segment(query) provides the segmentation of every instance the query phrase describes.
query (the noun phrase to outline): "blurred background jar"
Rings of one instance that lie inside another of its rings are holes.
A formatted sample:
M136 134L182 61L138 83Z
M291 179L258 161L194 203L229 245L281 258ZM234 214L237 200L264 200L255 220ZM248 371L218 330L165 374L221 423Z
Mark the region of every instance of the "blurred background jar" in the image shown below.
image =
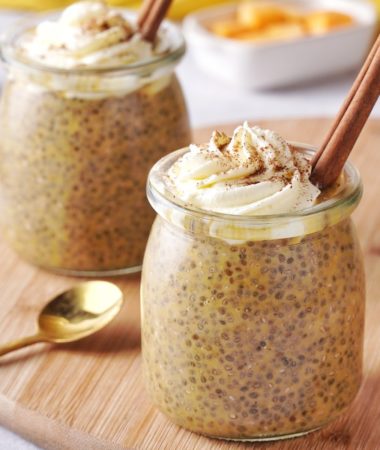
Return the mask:
M148 170L156 160L170 151L190 143L190 131L187 112L181 88L173 71L185 50L182 34L171 24L164 25L166 35L173 42L169 50L149 60L128 65L124 62L110 68L84 67L64 68L50 67L19 55L16 43L19 36L36 24L27 22L13 29L5 38L2 49L2 56L8 76L3 86L0 108L1 138L0 149L0 224L3 236L19 255L38 266L76 274L121 273L139 270L146 242L154 215L145 198L145 186Z

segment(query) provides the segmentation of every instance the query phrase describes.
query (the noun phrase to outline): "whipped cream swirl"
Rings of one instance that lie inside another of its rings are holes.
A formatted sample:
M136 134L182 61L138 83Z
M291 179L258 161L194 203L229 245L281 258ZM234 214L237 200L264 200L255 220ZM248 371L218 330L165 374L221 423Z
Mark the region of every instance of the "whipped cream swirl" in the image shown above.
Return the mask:
M27 58L51 67L66 69L86 66L97 67L109 67L136 62L142 62L150 59L156 54L162 53L166 50L159 38L155 46L143 40L133 24L128 21L119 11L109 8L103 1L94 0L92 1L81 1L73 4L64 10L57 21L46 21L42 22L30 32L23 35L18 43L19 49Z
M191 145L190 150L173 164L167 173L167 184L172 193L186 203L204 210L236 215L264 215L288 213L305 209L313 205L320 193L319 189L310 182L311 165L305 155L299 152L292 151L286 141L273 131L250 126L246 122L234 131L232 139L222 132L214 131L208 145Z

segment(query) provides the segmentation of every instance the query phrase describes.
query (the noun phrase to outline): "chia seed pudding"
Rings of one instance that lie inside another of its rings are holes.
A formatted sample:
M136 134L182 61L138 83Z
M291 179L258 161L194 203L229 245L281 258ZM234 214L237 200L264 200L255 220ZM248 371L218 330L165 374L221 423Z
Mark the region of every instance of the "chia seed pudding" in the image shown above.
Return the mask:
M17 53L17 43L25 29L14 32L5 44L4 53L9 70L9 75L3 89L0 107L0 115L2 138L0 144L0 224L3 236L20 255L34 264L47 268L83 274L130 271L138 270L141 265L146 242L154 215L145 197L145 187L148 171L155 161L174 149L189 144L190 130L186 107L181 89L173 70L184 51L183 41L176 28L168 24L163 26L164 37L175 43L157 55L145 55L147 49L142 49L145 59L127 60L128 52L118 56L119 66L75 66L66 55L59 60L55 54L54 64L63 63L58 67L44 66L41 61L29 61ZM111 31L115 29L114 22L123 21L115 12L111 13L106 9ZM109 31L102 16L100 27ZM126 22L122 22L122 30L126 31ZM127 41L115 45L129 45Z
M192 431L214 437L241 440L265 440L301 435L323 426L344 412L354 399L361 383L365 295L363 262L354 227L349 216L360 200L361 187L357 172L347 164L340 189L308 209L284 214L256 216L242 216L205 211L184 203L162 185L169 168L185 153L181 151L162 159L152 170L148 184L148 198L158 214L149 239L143 266L142 293L142 336L144 371L147 389L155 405L175 423ZM297 146L299 152L307 147Z

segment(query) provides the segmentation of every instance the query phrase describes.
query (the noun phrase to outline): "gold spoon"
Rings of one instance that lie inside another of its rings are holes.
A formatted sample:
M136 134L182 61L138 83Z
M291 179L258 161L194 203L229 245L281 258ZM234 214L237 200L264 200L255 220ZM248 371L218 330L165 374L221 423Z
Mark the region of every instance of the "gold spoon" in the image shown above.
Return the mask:
M0 347L0 356L19 349L39 342L62 343L72 342L88 336L99 330L109 323L119 313L123 300L123 295L121 291L115 284L102 281L91 281L82 283L69 290L58 295L49 302L40 313L38 320L38 332L33 336L23 338L9 343Z

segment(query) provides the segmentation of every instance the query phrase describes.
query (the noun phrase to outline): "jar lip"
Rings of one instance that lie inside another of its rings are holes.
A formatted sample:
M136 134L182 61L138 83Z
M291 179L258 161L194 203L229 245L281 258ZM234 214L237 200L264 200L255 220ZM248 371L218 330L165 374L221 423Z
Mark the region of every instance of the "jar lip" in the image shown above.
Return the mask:
M262 225L277 221L288 221L306 218L337 208L346 208L352 212L352 205L356 206L362 195L363 189L360 175L358 170L348 160L344 167L345 185L339 197L333 197L303 210L286 213L266 215L240 215L228 214L204 210L187 204L179 199L166 188L163 183L155 183L153 179L159 175L162 171L163 166L173 162L188 151L188 147L173 152L163 157L153 166L148 175L147 190L148 199L154 208L156 201L161 201L171 208L191 216L213 220L221 220L238 223L255 223ZM316 147L306 144L293 141L287 143L293 148L310 154L311 155L318 151Z
M60 9L46 13L29 14L12 25L2 36L0 46L1 50L0 57L4 63L13 65L23 69L32 70L63 76L68 75L80 76L97 75L104 75L137 74L141 72L152 72L158 68L172 64L179 60L184 54L186 50L186 44L181 30L172 22L168 20L164 20L161 26L164 31L173 38L174 43L167 52L156 56L149 60L125 65L102 67L89 67L85 66L70 68L60 68L48 65L23 57L17 53L15 44L20 35L37 24L46 19L51 19L59 15L64 10ZM136 12L125 8L113 8L123 13L128 18L136 18Z

